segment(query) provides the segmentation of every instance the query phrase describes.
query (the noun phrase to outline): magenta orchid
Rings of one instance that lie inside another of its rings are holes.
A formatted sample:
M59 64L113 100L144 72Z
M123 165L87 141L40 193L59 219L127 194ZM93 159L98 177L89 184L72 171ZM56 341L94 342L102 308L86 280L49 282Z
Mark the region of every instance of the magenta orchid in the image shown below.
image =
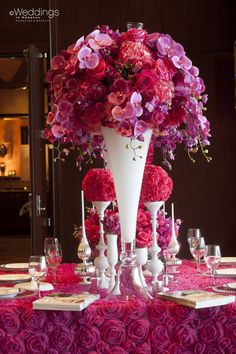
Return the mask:
M98 26L95 30L79 39L52 59L51 68L47 74L47 79L51 86L49 92L52 96L52 109L47 118L47 127L44 135L50 142L58 147L61 143L67 145L67 151L75 150L79 152L78 165L82 163L86 156L91 157L100 156L104 144L100 127L105 126L115 129L118 134L134 139L144 140L143 135L148 128L153 130L152 140L155 147L161 148L164 163L170 167L169 160L174 160L174 150L178 144L183 144L189 155L197 150L199 145L208 162L207 150L205 146L209 145L210 125L205 115L205 106L208 96L204 94L205 88L204 82L199 76L199 69L195 67L187 56L182 45L178 43L168 34L156 33L148 34L145 30L132 28L125 32L114 31L107 26Z

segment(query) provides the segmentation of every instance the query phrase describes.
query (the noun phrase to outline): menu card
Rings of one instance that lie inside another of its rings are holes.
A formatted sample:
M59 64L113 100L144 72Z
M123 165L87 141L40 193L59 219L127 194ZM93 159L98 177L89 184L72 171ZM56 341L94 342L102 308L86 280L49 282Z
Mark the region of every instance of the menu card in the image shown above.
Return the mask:
M95 294L85 293L78 294L55 293L54 293L39 299L33 302L33 309L42 310L52 310L73 311L80 311L87 307L90 304L94 302L100 298L100 294Z
M185 306L195 308L197 309L218 306L225 305L231 303L235 301L235 295L224 295L213 292L211 292L200 290L181 290L179 291L161 293L157 294L161 297L167 300L172 301Z

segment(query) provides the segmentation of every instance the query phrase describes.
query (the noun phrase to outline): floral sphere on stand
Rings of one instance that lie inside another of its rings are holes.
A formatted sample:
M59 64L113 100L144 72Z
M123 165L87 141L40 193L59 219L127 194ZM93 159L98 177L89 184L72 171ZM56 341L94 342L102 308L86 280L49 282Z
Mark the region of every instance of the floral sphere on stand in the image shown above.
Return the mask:
M90 159L100 154L104 144L101 130L101 126L114 128L117 134L133 139L144 140L144 133L151 128L153 132L153 146L161 148L164 163L170 167L169 160L174 160L174 150L178 144L183 144L189 155L197 151L199 146L209 162L208 150L204 148L209 144L210 131L209 122L204 114L207 97L203 80L199 76L199 71L187 56L182 45L174 40L170 35L161 33L153 33L149 34L146 30L133 28L123 33L103 25L98 27L89 34L80 38L73 44L51 59L51 67L47 74L47 79L50 84L49 94L52 98L52 109L47 118L47 127L44 135L58 150L57 158L62 159L63 152L66 154L75 149L78 153L77 161L79 166L86 157ZM67 148L63 149L64 144Z
M140 199L140 203L151 202L162 201L166 201L170 197L173 187L173 182L171 178L165 170L159 166L153 165L146 165L145 167L143 179L141 192Z
M116 199L116 195L114 185L112 174L110 170L101 168L93 168L95 169L90 169L86 175L85 176L82 183L82 187L86 199L91 202L94 201L113 201Z

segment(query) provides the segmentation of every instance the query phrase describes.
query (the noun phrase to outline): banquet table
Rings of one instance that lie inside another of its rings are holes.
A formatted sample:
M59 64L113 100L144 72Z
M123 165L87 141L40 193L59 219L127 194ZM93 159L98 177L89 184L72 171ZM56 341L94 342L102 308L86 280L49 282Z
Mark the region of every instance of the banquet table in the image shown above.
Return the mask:
M125 353L140 354L158 353L162 354L193 353L199 354L212 353L232 354L236 352L236 303L198 310L179 305L162 299L158 297L148 302L138 299L127 301L109 300L102 298L80 312L64 311L55 311L33 310L32 303L36 298L35 293L31 296L19 298L5 299L0 299L0 354L23 354L27 353L63 354L98 353L121 354ZM196 276L195 265L190 261L183 261L182 265L178 267L180 271L175 277L176 281L174 287L181 289L209 289L211 279L203 273L207 270L202 264L202 275ZM61 264L58 268L57 274L58 284L55 288L56 291L77 293L85 289L80 284L74 272L75 264ZM230 278L217 278L216 282L218 285L234 281ZM50 282L50 273L47 278Z

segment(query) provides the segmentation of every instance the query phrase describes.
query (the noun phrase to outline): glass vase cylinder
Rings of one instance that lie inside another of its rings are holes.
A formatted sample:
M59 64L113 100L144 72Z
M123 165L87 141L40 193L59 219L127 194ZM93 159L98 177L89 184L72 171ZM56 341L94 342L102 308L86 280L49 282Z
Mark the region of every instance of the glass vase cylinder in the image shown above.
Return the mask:
M114 289L115 294L127 299L131 297L149 297L149 295L143 287L139 275L139 268L136 263L136 257L134 251L134 242L136 234L136 229L137 213L145 163L152 132L149 128L144 134L144 141L140 141L136 139L132 139L117 134L115 130L107 127L102 127L102 131L109 158L111 171L113 176L117 200L121 230L121 254L120 259L121 263L119 269L117 282Z

